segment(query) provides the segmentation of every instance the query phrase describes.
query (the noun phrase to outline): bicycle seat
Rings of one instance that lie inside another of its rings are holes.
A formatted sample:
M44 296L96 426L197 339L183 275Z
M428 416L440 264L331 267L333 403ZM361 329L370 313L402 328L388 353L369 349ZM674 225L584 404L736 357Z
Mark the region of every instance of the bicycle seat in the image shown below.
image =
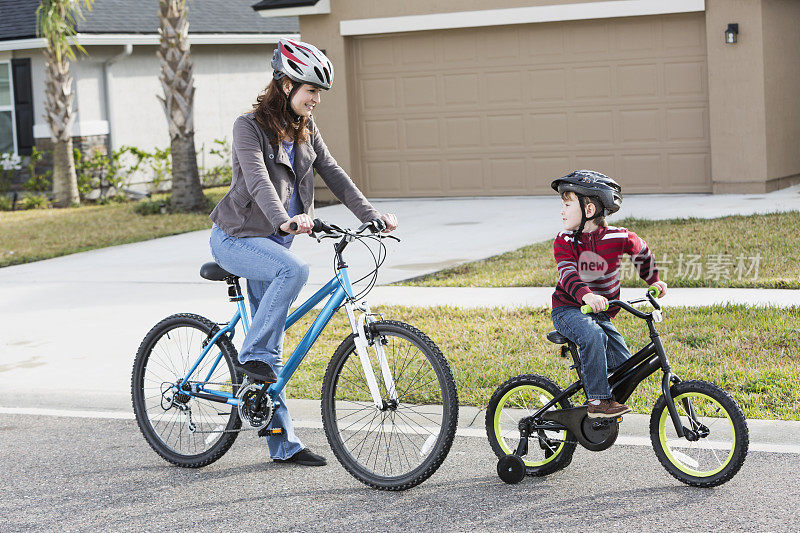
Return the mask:
M229 277L238 278L238 277L231 274L222 268L215 262L207 262L201 266L200 275L205 279L216 281L222 281Z
M565 344L569 342L567 338L562 335L557 331L550 331L546 336L549 341L556 344Z

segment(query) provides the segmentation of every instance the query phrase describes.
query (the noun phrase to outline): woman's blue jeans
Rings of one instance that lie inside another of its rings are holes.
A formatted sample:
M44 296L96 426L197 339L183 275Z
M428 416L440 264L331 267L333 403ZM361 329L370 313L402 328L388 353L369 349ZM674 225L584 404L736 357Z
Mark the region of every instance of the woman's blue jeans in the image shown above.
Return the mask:
M247 290L251 314L251 325L239 353L239 360L243 363L250 360L260 360L270 365L278 375L283 367L282 354L285 323L289 308L308 279L308 265L288 249L267 238L255 237L238 238L229 235L214 224L210 240L212 254L215 260L223 269L247 280ZM283 428L283 435L267 435L271 458L285 460L305 448L294 432L293 424L286 405L285 391L281 391L279 404L269 428Z
M580 355L582 378L587 399L608 399L612 397L607 375L608 371L616 368L632 356L623 338L617 330L606 313L583 314L578 307L570 306L554 307L550 315L556 330L578 346Z

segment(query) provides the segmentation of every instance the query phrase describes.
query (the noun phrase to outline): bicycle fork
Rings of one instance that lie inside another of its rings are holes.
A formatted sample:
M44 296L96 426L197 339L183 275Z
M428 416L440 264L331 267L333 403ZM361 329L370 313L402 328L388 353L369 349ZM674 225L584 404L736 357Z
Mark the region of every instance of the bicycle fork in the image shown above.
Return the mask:
M387 361L383 345L379 339L372 339L369 330L370 324L376 321L365 301L357 307L351 302L346 302L344 306L354 335L354 341L357 353L361 362L365 376L375 407L380 410L384 410L389 407L387 403L381 396L376 377L374 372L368 346L374 346L386 391L388 392L390 401L397 403L397 394L392 374ZM361 311L360 315L356 317L355 311Z

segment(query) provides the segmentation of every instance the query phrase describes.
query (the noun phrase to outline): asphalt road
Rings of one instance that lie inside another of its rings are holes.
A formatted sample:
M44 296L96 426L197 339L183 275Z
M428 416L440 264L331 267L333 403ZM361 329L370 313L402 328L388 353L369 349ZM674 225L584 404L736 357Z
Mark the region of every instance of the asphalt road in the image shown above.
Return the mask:
M228 453L216 463L197 471L170 466L148 448L134 421L0 414L0 463L2 470L0 521L2 531L162 531L169 530L218 531L353 531L582 530L769 531L796 530L800 520L799 454L751 452L742 470L731 482L711 490L686 487L666 473L649 447L618 445L600 454L578 449L569 468L546 478L528 478L515 487L503 484L495 474L496 461L483 437L458 437L445 463L430 480L402 494L371 490L350 476L336 461L321 430L299 429L305 444L329 458L327 467L315 468L272 464L267 458L266 445L251 432L242 434Z

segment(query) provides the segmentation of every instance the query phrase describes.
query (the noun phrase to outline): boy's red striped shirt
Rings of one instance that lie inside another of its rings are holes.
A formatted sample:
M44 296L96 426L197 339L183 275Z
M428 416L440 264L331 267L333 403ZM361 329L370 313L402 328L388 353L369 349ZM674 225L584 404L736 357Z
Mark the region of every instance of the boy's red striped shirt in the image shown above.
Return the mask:
M557 235L554 242L554 254L558 269L559 277L552 298L552 307L569 306L581 306L585 295L591 293L603 296L610 300L620 298L620 262L624 254L629 255L641 278L651 285L659 280L655 259L644 240L626 228L609 226L581 235L578 245L577 254L574 245L574 231L563 231ZM619 309L612 308L607 312L610 317L615 316Z

